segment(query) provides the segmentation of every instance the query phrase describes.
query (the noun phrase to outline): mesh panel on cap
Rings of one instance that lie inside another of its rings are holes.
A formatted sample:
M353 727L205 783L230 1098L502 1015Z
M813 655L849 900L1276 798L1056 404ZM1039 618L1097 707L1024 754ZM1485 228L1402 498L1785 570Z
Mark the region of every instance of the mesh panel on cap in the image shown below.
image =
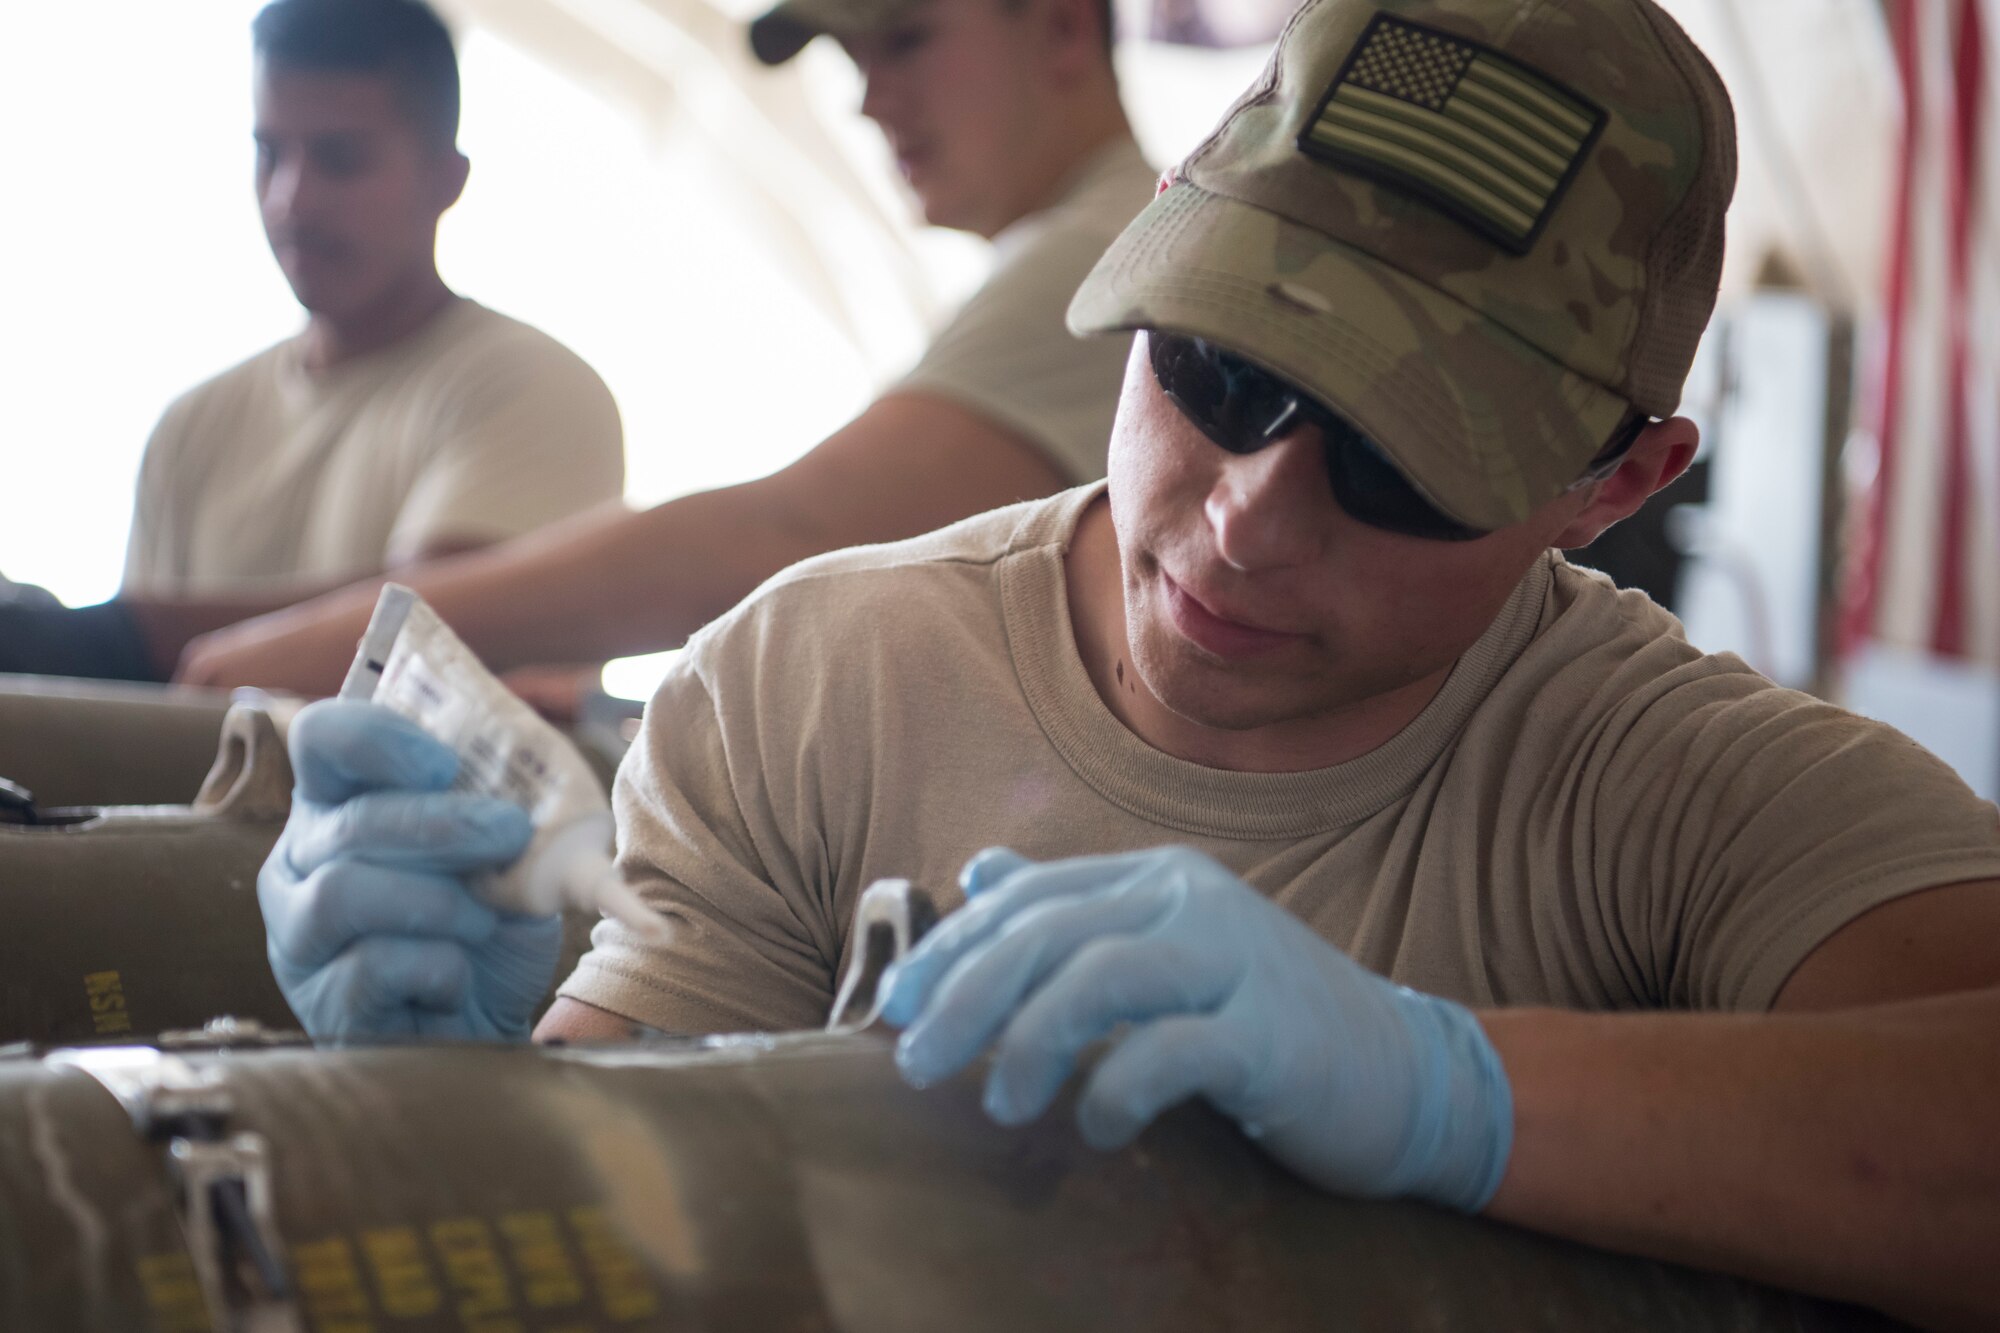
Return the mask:
M1645 290L1626 389L1628 399L1651 415L1665 417L1675 409L1699 339L1714 308L1723 260L1725 235L1723 219L1736 179L1732 108L1726 87L1676 22L1648 0L1637 6L1699 106L1702 133L1701 160L1687 193L1657 234L1647 257Z

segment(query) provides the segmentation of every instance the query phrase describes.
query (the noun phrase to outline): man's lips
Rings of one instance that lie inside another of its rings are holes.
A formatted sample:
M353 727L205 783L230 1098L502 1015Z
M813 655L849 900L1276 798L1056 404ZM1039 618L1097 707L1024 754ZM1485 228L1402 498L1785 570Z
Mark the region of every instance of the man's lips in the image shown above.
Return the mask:
M1247 623L1214 609L1191 593L1162 568L1161 572L1169 614L1179 632L1197 646L1218 657L1240 659L1265 654L1300 640L1306 636Z
M274 254L286 265L326 266L342 262L345 257L344 247L331 243L319 241L294 241L285 240L272 243Z

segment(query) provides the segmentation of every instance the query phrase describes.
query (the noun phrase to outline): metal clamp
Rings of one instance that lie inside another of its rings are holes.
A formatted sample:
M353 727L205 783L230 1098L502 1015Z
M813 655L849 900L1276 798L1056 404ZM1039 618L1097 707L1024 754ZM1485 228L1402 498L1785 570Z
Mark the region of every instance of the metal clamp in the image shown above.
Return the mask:
M199 1069L178 1055L148 1047L101 1047L58 1051L47 1057L48 1064L74 1068L92 1077L118 1101L143 1139L164 1143L167 1164L175 1185L178 1216L213 1329L233 1333L304 1333L273 1205L269 1144L261 1134L225 1132L235 1104L217 1071Z
M183 1224L199 1280L215 1327L240 1329L243 1333L303 1329L293 1302L294 1290L275 1220L270 1179L268 1142L258 1133L238 1133L221 1140L200 1140L177 1136L168 1141L167 1154L179 1182Z
M829 1016L827 1032L844 1034L864 1030L879 1021L884 997L879 992L879 982L889 966L907 954L938 919L934 906L905 879L881 879L870 885L859 898L850 935L852 946L849 965ZM849 1016L849 1010L865 1002L867 1011L857 1018Z

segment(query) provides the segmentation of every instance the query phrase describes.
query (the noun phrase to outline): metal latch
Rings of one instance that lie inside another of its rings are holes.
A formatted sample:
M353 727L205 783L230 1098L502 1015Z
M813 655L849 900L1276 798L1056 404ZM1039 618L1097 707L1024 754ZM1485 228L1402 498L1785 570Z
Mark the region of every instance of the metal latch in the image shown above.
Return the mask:
M33 795L26 788L0 777L0 824L32 825L40 822Z
M260 1134L245 1132L214 1140L172 1136L166 1148L180 1187L181 1218L214 1326L249 1333L286 1333L303 1328L293 1305L294 1292L273 1210L267 1140Z
M262 1049L311 1046L310 1038L298 1030L268 1027L256 1019L224 1015L209 1020L200 1029L172 1029L159 1033L153 1040L161 1050L190 1049L210 1050L227 1049Z
M850 935L852 947L849 964L828 1019L828 1033L854 1033L872 1026L880 1017L884 997L879 992L879 983L888 966L908 953L937 920L936 908L905 879L881 879L870 885L860 897ZM849 1011L864 1004L866 1011L857 1018Z
M201 1071L179 1056L149 1047L103 1047L57 1051L47 1057L48 1064L75 1068L93 1078L116 1098L143 1139L164 1143L167 1164L176 1188L177 1212L213 1328L230 1333L303 1333L304 1325L294 1304L295 1293L273 1207L268 1141L255 1132L226 1132L234 1101L214 1071Z

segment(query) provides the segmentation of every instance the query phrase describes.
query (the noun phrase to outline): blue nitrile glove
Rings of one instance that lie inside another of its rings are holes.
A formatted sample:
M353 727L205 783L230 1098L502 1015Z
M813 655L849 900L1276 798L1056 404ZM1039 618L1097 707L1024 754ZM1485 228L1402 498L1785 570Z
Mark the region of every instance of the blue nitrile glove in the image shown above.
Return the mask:
M519 855L532 836L527 814L508 802L447 792L457 770L456 755L414 724L377 705L337 700L314 704L299 713L289 732L296 782L290 818L257 880L271 966L282 991L309 1034L320 1040L402 1035L520 1039L527 1035L532 1015L553 979L561 942L561 918L499 914L473 898L462 876L505 865Z
M1369 972L1205 855L1183 847L1036 864L999 848L975 856L960 878L969 900L883 978L886 1020L905 1028L896 1056L906 1078L920 1086L951 1075L998 1038L984 1099L989 1114L1004 1124L1026 1123L1046 1109L1084 1048L1126 1022L1134 1025L1096 1067L1080 1097L1077 1119L1084 1138L1098 1148L1121 1148L1165 1108L1197 1093L1235 1120L1274 1157L1310 1182L1352 1197L1417 1197L1471 1212L1483 1207L1499 1186L1512 1142L1512 1098L1499 1058L1472 1013L1458 1004L1408 990Z

